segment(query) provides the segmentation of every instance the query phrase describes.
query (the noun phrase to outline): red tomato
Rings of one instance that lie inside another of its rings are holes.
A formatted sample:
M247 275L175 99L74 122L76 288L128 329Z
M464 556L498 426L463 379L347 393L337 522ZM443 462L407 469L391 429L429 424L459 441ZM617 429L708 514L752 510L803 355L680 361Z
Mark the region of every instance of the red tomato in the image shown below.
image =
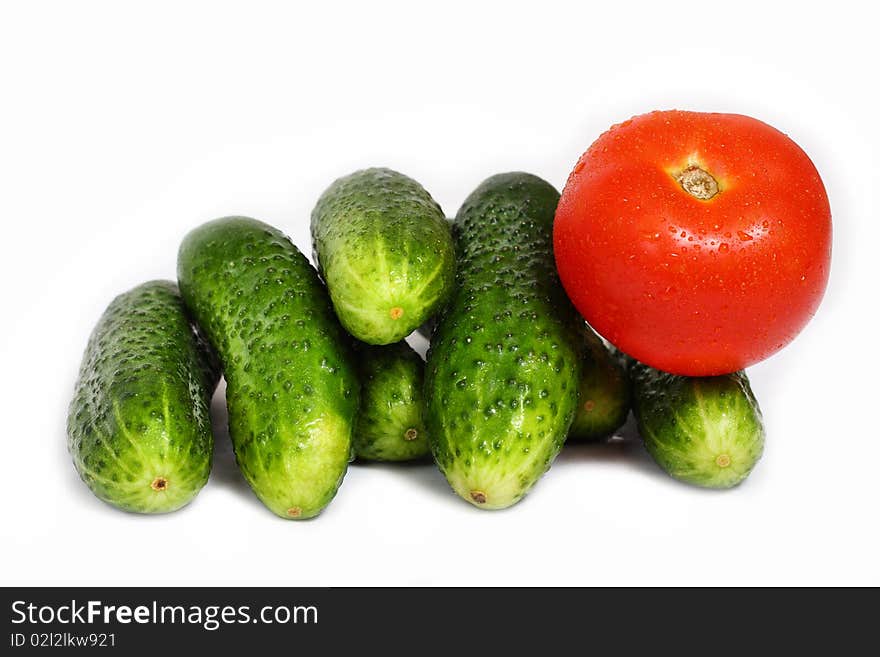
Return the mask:
M611 128L581 157L566 183L554 221L554 250L561 281L574 304L592 326L623 351L656 368L689 376L714 375L738 370L768 357L791 341L815 313L828 281L831 251L831 217L827 195L817 171L805 153L784 134L757 120L742 115L667 111L642 115Z

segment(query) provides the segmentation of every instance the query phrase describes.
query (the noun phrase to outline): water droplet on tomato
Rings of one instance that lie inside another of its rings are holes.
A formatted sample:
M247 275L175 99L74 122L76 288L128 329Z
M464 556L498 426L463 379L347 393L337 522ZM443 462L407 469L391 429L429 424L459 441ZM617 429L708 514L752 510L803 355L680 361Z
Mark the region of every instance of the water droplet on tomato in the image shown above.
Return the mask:
M718 251L722 253L726 253L729 251L729 247L727 243L721 243L718 248Z

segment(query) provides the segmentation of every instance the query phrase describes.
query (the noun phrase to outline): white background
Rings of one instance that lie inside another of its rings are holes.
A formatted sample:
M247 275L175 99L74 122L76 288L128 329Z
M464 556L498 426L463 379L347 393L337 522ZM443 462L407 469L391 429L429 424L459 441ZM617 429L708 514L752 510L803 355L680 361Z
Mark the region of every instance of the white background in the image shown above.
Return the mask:
M215 585L503 584L880 584L879 434L877 421L880 143L877 18L871 3L770 3L638 3L474 2L459 3L233 3L9 2L0 8L0 197L2 309L0 328L0 501L0 584ZM749 371L764 412L768 436L764 457L746 484L730 492L708 492L677 483L661 473L637 443L567 449L526 500L506 512L482 512L455 498L434 466L352 466L334 503L314 522L280 521L261 506L235 470L218 400L217 455L213 477L191 506L170 516L142 517L119 512L97 500L79 480L66 453L65 418L80 358L93 324L113 296L147 279L174 277L177 245L188 229L216 216L244 213L281 227L307 253L309 212L321 191L335 178L364 166L387 165L418 179L452 216L467 193L489 174L528 169L561 187L578 156L611 124L654 108L674 108L749 113L787 132L810 154L826 182L834 217L834 257L829 291L814 321L789 348Z

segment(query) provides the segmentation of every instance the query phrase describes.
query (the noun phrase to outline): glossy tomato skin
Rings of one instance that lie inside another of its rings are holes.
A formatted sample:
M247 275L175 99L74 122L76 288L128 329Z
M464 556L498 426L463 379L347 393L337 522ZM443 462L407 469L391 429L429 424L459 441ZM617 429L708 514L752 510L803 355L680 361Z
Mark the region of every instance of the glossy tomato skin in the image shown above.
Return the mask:
M717 375L742 369L769 356L791 341L815 313L826 287L830 266L832 228L829 202L819 174L806 154L783 133L753 118L739 115L665 111L642 115L613 127L599 138L580 159L567 181L555 216L554 249L559 275L570 298L589 323L621 350L658 369L689 376ZM719 192L707 200L698 199L683 189L676 176L696 166L716 179Z

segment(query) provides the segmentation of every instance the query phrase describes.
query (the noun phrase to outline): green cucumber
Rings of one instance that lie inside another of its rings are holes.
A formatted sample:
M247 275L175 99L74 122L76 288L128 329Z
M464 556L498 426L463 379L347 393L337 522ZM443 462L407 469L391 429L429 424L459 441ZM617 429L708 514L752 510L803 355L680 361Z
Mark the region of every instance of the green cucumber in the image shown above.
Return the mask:
M226 376L230 434L239 468L259 499L278 516L295 519L315 516L333 499L352 455L351 440L360 389L350 350L349 339L335 317L326 291L310 263L281 232L252 218L228 217L207 223L189 233L181 245L178 258L178 277L183 298L219 355Z
M675 479L707 488L730 488L742 482L749 474L763 453L764 431L761 413L745 372L739 372L713 377L687 377L665 373L632 360L629 371L633 384L633 404L639 430L648 452L659 465Z
M424 361L405 341L385 346L373 346L362 344L356 349L361 381L361 400L354 436L355 455L360 459L382 461L404 461L422 458L431 454L423 421L423 395Z
M430 341L434 327L436 326L437 314L434 314L429 317L421 324L416 328L416 332L428 341ZM454 218L447 217L446 221L451 230L454 223Z
M433 456L456 493L479 508L492 509L506 508L521 499L548 468L562 446L576 410L583 344L579 319L558 281L552 252L551 233L558 192L544 180L525 173L507 173L488 178L468 197L455 218L454 233L458 266L456 291L439 316L428 352L425 383L426 420Z
M590 327L585 326L584 331L586 350L579 387L578 408L569 433L569 440L591 442L605 439L625 423L630 409L630 396L629 383L625 368L614 354Z
M439 206L417 182L399 173L386 169L374 168L359 171L337 180L323 193L312 213L311 229L316 259L329 290L336 313L347 331L363 342L379 345L394 343L404 338L435 313L450 295L454 282L454 252L450 229Z
M210 400L220 373L205 343L196 335L175 285L168 281L153 281L141 285L113 299L93 331L84 355L67 421L68 447L79 475L97 497L121 509L141 513L162 513L176 510L191 501L207 481L211 468L213 441L209 414Z

